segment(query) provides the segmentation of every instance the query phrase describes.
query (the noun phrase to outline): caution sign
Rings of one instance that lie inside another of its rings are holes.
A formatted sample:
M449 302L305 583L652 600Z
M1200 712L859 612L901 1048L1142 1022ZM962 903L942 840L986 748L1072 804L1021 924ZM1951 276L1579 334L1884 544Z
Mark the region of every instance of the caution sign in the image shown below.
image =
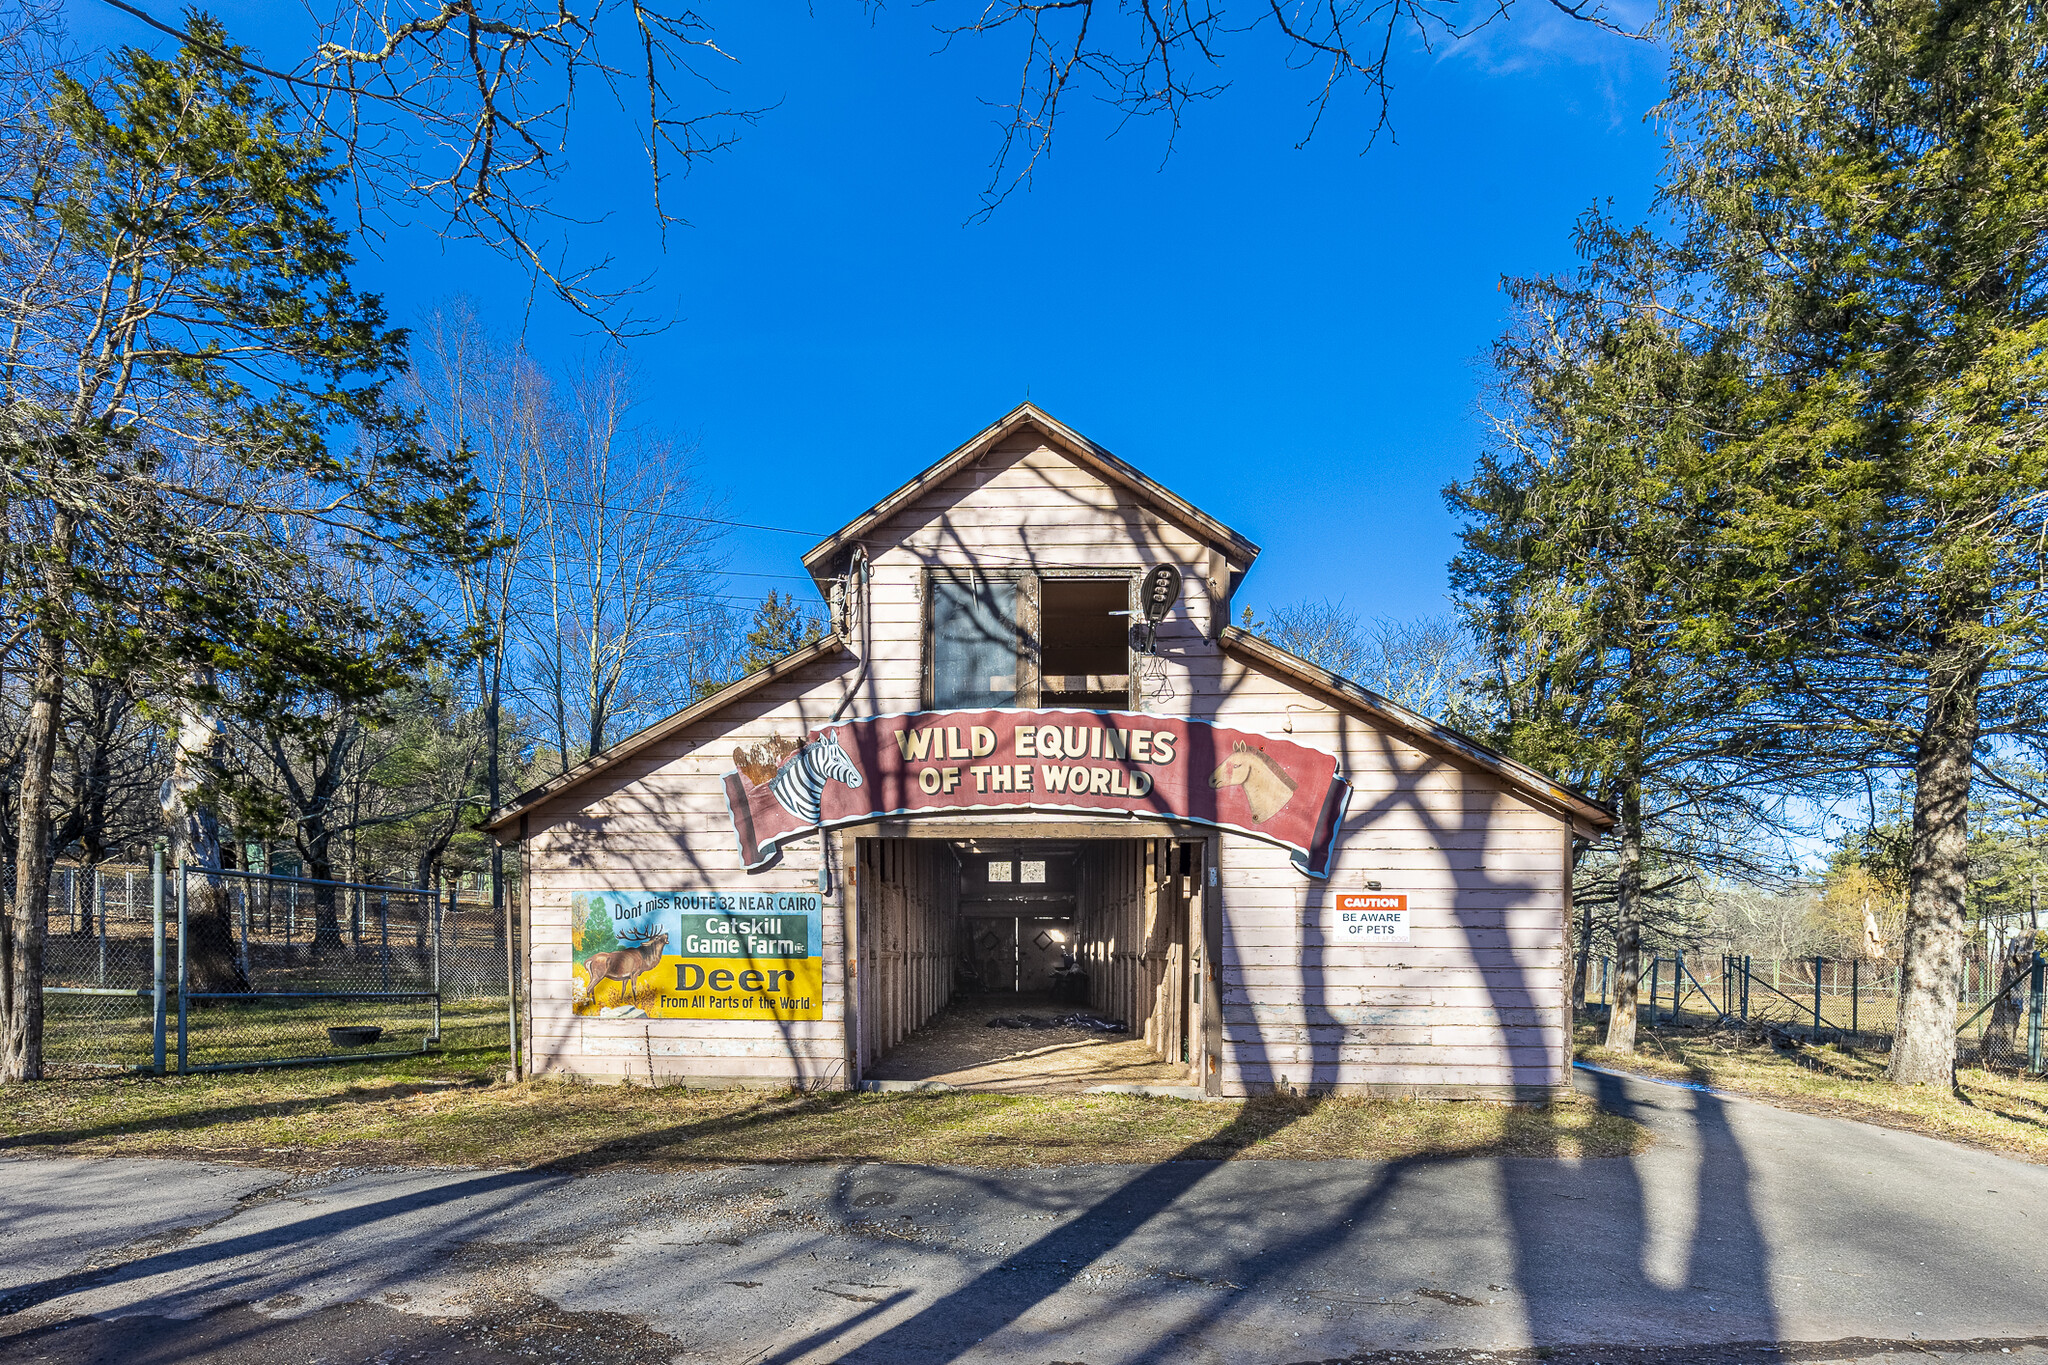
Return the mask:
M576 1012L587 1016L710 1019L811 1020L823 1018L822 897L816 893L745 891L630 892L604 891L577 894L572 900L577 987Z
M1385 943L1404 944L1410 942L1408 900L1406 894L1375 893L1343 893L1336 895L1336 918L1332 941L1339 944L1358 945Z

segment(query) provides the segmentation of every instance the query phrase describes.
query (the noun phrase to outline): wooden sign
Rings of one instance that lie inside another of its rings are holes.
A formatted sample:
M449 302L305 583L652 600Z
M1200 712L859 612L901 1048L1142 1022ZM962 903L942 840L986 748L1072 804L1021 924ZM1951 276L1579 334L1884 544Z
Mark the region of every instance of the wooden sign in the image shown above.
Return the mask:
M1299 744L1190 719L1105 711L995 709L923 712L852 720L808 735L738 750L724 784L736 839L750 871L770 864L781 844L828 828L887 816L1011 810L1157 815L1229 829L1288 848L1304 873L1324 877L1349 795L1334 756Z
M734 890L649 893L604 890L572 896L573 959L578 969L575 1013L605 1017L635 1017L791 1020L823 1018L822 897L815 893Z

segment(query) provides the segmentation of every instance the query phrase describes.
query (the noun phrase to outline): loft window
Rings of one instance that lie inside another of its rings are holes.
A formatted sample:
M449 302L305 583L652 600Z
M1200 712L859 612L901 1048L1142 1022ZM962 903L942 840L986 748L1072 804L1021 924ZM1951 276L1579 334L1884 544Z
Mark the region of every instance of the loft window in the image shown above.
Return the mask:
M988 879L989 883L1008 883L1012 881L1012 863L1007 860L991 860L987 865Z
M1019 862L1020 882L1024 884L1042 884L1046 882L1046 861L1042 860L1024 860Z
M1017 580L975 575L959 577L935 574L930 581L930 705L942 709L1016 706L1019 688L1020 634L1018 625L1019 587Z
M1130 580L1126 578L1045 578L1041 584L1041 625L1040 676L1042 705L1121 708L1129 705L1129 674Z

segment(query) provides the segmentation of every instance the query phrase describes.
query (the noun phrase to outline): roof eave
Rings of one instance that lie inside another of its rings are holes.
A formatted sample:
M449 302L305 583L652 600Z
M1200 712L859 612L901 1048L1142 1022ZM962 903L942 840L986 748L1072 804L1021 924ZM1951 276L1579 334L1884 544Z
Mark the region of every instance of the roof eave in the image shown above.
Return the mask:
M1616 818L1609 808L1543 773L1339 675L1235 626L1226 626L1219 639L1226 649L1277 669L1356 706L1396 728L1449 751L1495 774L1520 792L1537 798L1601 829L1612 827Z
M521 815L566 792L641 751L812 662L845 649L845 641L835 633L828 633L765 667L738 679L699 701L643 729L536 788L520 794L510 804L491 814L481 827L494 833L509 826Z

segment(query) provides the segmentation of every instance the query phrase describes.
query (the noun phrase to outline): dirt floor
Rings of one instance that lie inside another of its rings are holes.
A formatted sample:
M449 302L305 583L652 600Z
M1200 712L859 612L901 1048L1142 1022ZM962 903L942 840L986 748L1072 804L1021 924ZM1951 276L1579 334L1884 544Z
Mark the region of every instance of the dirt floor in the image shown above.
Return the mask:
M987 995L959 998L865 1072L866 1078L880 1080L936 1080L959 1088L1008 1093L1076 1092L1107 1084L1192 1085L1189 1067L1160 1061L1140 1039L1127 1034L1104 1034L1081 1029L1016 1029L988 1027L991 1018L1025 1016L1047 1018L1087 1011L1085 1006L1052 1002L1044 995Z

